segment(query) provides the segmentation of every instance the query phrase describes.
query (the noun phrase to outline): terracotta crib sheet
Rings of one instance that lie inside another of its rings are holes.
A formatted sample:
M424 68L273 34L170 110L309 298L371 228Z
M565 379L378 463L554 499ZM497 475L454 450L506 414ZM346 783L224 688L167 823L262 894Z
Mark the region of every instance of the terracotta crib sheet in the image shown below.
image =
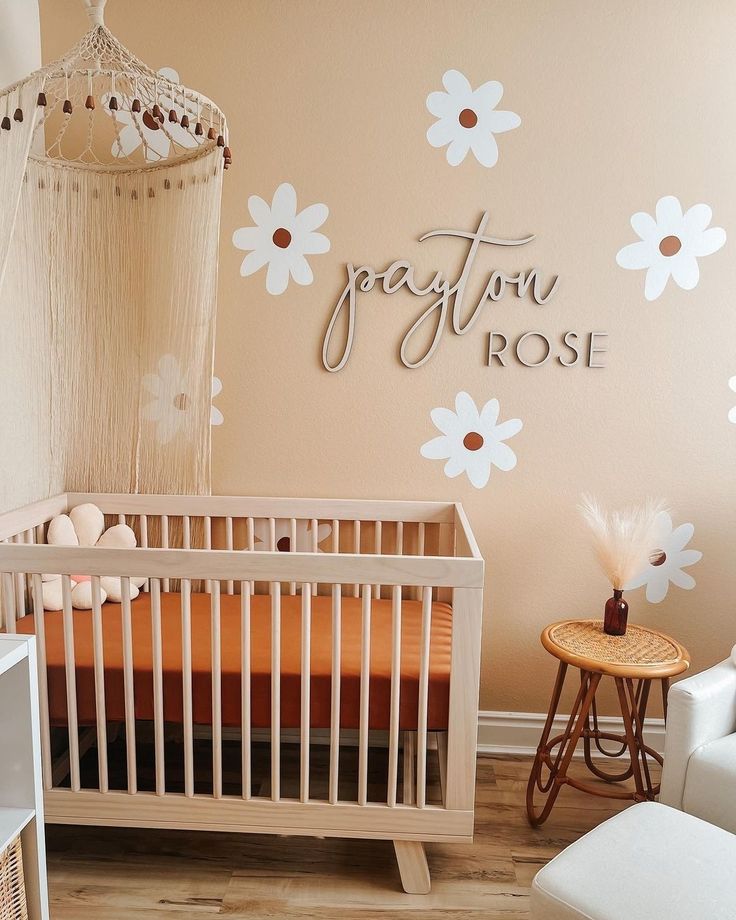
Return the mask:
M255 595L251 599L251 706L253 727L266 727L271 725L271 613L269 596ZM300 725L301 637L301 596L281 596L281 726L295 728ZM372 605L369 719L371 729L389 728L392 615L390 600L374 600ZM312 597L311 666L311 727L324 729L330 726L331 674L331 597ZM452 611L448 604L433 603L427 727L433 730L447 729L448 717ZM222 725L236 727L241 725L241 687L240 676L241 626L240 595L221 595L222 672ZM359 727L361 632L361 599L342 597L341 676L341 728ZM192 594L191 614L192 628L193 710L195 724L211 724L211 621L210 594ZM161 593L164 707L165 721L182 722L182 666L180 594ZM402 601L402 634L400 728L417 729L419 661L421 630L421 602L413 600ZM139 720L153 720L152 640L150 594L142 593L132 604L135 713ZM106 602L102 611L107 721L125 721L124 700L121 605ZM80 725L96 724L91 611L73 610L78 718ZM66 725L67 717L62 612L45 612L45 624L50 718L53 725ZM18 632L36 633L33 614L17 621Z

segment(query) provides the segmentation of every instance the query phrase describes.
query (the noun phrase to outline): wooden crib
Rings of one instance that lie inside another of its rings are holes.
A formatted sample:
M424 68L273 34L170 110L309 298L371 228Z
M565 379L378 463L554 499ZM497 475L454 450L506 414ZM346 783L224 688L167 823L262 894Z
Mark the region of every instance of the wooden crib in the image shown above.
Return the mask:
M0 565L4 629L37 634L46 820L60 823L392 839L404 889L418 894L430 890L424 841L472 841L484 563L461 505L448 503L65 493L0 516ZM85 501L98 504L109 524L124 522L134 527L140 546L127 550L44 545L47 521ZM42 613L41 574L62 573L63 611ZM72 609L70 575L92 575L92 610ZM122 576L122 603L101 603L99 576ZM131 578L146 579L139 596L131 601Z

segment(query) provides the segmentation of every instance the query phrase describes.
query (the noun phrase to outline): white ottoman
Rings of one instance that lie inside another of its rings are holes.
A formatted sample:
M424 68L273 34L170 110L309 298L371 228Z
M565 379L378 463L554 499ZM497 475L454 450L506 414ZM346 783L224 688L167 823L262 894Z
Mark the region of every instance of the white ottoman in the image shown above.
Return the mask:
M537 874L532 885L531 914L533 920L682 920L734 920L736 916L736 836L694 817L664 805L648 802L633 806L600 825L563 851Z

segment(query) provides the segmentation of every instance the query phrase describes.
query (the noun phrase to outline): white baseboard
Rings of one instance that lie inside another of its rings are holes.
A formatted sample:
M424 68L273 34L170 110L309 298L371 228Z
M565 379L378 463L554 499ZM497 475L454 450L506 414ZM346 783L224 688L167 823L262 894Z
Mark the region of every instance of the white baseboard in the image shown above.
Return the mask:
M480 711L478 721L478 749L479 753L530 755L535 753L546 719L546 713L488 711ZM661 754L664 748L664 737L665 731L663 719L646 719L644 735L646 744ZM623 721L621 717L599 716L598 722L601 730L623 735ZM568 715L558 715L553 724L553 733L557 734L562 732L568 719Z
M546 718L546 713L490 711L480 711L478 717L478 753L494 754L533 755L536 751ZM644 732L646 744L659 753L664 753L664 721L660 719L647 719ZM599 725L602 730L623 735L623 723L621 717L599 716ZM310 743L329 745L329 730L311 729ZM344 729L341 733L341 745L358 746L358 732ZM387 732L370 732L370 744L377 747L387 746ZM282 741L289 743L299 743L299 730L284 729L281 734ZM562 732L568 719L568 715L557 715L552 729L556 735ZM253 740L268 741L270 734L269 729L254 729ZM195 726L195 737L211 738L211 727ZM223 729L224 740L240 740L239 729Z

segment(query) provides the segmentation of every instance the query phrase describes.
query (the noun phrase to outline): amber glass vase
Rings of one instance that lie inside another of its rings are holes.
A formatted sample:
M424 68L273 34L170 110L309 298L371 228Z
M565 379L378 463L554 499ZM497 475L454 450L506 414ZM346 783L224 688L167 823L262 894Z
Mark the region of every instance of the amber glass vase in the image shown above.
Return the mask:
M604 623L604 632L610 635L621 636L626 633L629 604L622 597L623 591L619 589L614 589L613 596L608 599L605 606Z

